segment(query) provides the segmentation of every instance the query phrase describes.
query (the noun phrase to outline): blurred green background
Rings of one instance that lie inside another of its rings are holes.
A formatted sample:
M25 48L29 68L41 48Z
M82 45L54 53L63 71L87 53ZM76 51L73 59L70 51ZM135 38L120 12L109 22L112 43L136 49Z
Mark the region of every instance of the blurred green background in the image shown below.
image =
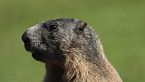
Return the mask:
M110 61L118 71L124 81L125 82L145 82L145 25L145 0L0 0L0 82L41 82L43 78L45 70L44 69L44 64L33 60L30 53L26 52L24 48L21 40L21 36L24 31L29 27L41 21L51 19L62 17L73 17L81 19L87 22L94 28L99 35L102 40L104 46L105 52L107 56Z

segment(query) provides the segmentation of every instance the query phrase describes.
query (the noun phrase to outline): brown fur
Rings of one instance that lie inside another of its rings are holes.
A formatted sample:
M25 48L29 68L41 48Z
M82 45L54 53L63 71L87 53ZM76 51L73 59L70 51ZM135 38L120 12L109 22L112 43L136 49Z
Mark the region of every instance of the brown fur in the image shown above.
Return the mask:
M72 48L65 51L66 58L66 62L63 64L59 64L58 67L62 67L60 68L64 69L64 74L62 78L65 80L62 82L122 82L122 79L121 81L120 77L117 72L112 66L109 61L108 62L104 54L102 46L100 40L99 40L95 43L97 43L97 50L99 54L96 60L98 61L96 66L96 63L88 62L88 60L84 59L87 57L83 57L83 54L82 49ZM49 71L47 74L46 72L45 82L51 82L53 81L49 81L49 79L48 78L52 75L49 75ZM46 70L50 70L50 67L46 65ZM54 62L57 63L58 65L58 62ZM53 63L52 65L54 65Z

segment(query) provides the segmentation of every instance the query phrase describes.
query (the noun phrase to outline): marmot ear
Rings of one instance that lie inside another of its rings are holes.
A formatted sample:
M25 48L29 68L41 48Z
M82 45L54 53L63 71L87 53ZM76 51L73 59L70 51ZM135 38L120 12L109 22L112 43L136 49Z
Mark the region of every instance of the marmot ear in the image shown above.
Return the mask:
M78 21L77 27L79 31L83 31L87 24L88 23L86 23L82 21L80 21L79 23Z

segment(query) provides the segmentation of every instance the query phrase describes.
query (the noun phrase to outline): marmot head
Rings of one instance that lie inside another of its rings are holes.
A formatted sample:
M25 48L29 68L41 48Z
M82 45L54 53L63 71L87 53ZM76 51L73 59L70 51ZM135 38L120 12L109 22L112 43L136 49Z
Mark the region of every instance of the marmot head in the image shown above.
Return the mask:
M95 47L94 43L95 44L96 42L95 34L92 30L88 24L78 19L72 18L60 18L58 19L50 20L37 24L32 27L28 28L24 33L22 37L22 39L24 43L26 50L32 53L33 58L39 61L46 62L51 60L64 61L65 57L66 56L62 54L66 51L71 48L79 48L77 47L89 48L85 50L96 48ZM86 52L90 52L92 51L88 51Z

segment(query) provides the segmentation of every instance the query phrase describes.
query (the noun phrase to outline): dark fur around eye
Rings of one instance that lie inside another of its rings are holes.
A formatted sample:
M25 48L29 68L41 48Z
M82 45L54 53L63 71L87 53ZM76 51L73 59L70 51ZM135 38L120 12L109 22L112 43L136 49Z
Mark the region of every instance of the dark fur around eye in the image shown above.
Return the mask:
M44 28L48 28L47 24L45 23L41 26Z

